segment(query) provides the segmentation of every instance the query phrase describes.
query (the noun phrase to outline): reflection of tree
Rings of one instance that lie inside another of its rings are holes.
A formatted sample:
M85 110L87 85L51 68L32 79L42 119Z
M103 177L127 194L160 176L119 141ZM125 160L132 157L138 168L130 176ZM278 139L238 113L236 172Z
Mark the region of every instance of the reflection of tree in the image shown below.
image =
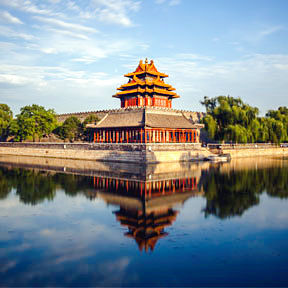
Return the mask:
M71 174L64 174L58 173L54 175L53 180L58 185L64 190L66 195L70 195L68 196L74 197L80 193L84 193L86 189L91 189L91 181L87 181L88 177Z
M0 199L5 199L13 187L16 191L16 193L19 197L20 201L26 204L36 205L46 200L53 200L55 196L57 187L63 188L66 194L70 196L75 196L78 194L83 192L85 188L91 187L91 181L87 181L87 177L69 174L69 175L58 173L55 174L51 172L19 168L9 169L1 167L0 170Z
M266 181L267 183L266 188L267 194L271 196L271 197L288 198L288 167L274 167L276 168L272 168L266 169L270 172L266 174Z
M6 175L7 171L8 170L4 168L0 168L0 199L5 199L11 191L12 187L10 183L8 181Z
M20 177L18 182L16 194L19 195L20 200L24 203L27 204L35 205L42 202L46 199L51 201L55 197L56 187L51 175L48 173L40 173L42 172L35 173L30 170L21 170Z
M220 218L225 218L238 215L242 215L245 210L259 203L259 195L266 190L268 195L283 198L288 196L288 167L272 167L267 169L249 170L232 170L228 172L221 172L216 169L211 170L206 175L202 175L203 179L201 180L203 189L207 200L205 211L205 216L212 214Z
M34 205L39 203L47 199L52 200L55 195L55 185L52 179L52 177L49 173L45 172L36 172L32 170L28 170L16 168L12 169L0 168L0 182L1 196L7 194L11 191L11 188L14 188L21 201L26 204Z

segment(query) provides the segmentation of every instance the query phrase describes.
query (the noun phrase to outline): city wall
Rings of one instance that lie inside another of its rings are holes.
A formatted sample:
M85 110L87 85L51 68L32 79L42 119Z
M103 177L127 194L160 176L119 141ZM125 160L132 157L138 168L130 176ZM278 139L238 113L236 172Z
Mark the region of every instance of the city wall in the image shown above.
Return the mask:
M0 155L34 156L38 157L68 159L76 159L98 161L126 162L135 163L154 163L175 162L196 161L201 160L213 154L207 149L203 148L197 143L177 143L143 144L117 143L106 144L104 143L28 143L16 143L2 142L0 145ZM242 149L222 149L222 153L231 155L231 158L255 157L278 156L288 156L288 148L272 147L274 148Z

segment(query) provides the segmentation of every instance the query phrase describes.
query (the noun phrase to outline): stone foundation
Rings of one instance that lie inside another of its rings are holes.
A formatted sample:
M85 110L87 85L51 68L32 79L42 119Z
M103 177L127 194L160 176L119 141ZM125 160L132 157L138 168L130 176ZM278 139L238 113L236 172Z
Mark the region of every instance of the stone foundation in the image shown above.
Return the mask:
M116 144L114 143L110 144L80 143L82 144L60 143L7 143L2 142L0 145L0 155L9 155L28 156L54 158L72 159L91 160L104 161L142 163L178 162L185 161L195 161L203 159L211 154L208 150L201 148L201 145L192 143L186 144L182 143L168 144Z
M231 158L235 158L254 157L276 156L288 156L288 148L275 147L273 148L267 148L247 149L236 149L238 148L232 149L222 149L222 153L226 154L230 154Z

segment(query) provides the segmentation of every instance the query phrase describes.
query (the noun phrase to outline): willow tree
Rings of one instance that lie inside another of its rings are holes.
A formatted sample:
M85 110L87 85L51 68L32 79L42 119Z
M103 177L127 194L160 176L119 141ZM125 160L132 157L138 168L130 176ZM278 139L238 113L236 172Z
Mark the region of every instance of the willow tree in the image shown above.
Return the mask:
M13 118L13 114L10 108L7 104L0 104L0 139L1 141L6 140L7 136L8 136L9 126L10 125Z

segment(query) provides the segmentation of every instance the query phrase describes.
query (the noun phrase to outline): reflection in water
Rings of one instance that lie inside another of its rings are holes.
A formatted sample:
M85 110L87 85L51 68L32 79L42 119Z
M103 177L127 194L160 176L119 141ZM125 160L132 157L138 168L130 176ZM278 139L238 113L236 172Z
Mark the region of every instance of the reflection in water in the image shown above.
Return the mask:
M288 286L286 271L288 225L287 207L288 189L288 161L283 159L259 159L235 161L220 164L200 163L141 166L66 160L17 157L0 157L0 284L4 286L190 286L258 286L273 285Z
M264 192L273 197L288 198L288 166L271 166L264 165L263 169L244 169L236 165L227 169L228 164L212 165L208 171L207 166L182 166L180 170L170 169L169 173L163 173L163 168L155 166L141 167L136 170L134 166L114 164L108 163L108 170L97 171L96 175L103 174L104 176L86 177L85 174L91 175L91 171L83 169L72 169L75 174L61 173L54 166L44 165L28 169L17 168L20 164L2 162L0 170L0 199L5 199L14 188L21 202L32 205L40 204L45 200L52 201L58 188L64 190L65 194L73 197L80 194L84 195L89 199L102 198L106 203L118 206L120 210L114 211L117 220L129 230L124 235L135 239L141 251L153 250L158 240L168 234L164 229L175 221L178 211L173 208L177 205L183 205L186 200L195 196L204 196L206 200L206 206L203 210L206 216L211 214L222 219L241 215L249 208L259 204L259 196ZM113 169L113 165L117 165L117 170ZM26 164L26 168L33 165Z
M41 203L45 200L53 200L57 189L63 189L67 195L72 196L82 194L91 199L99 196L107 202L120 206L122 210L129 204L129 210L137 209L147 213L147 202L151 206L151 199L157 199L158 204L169 202L169 208L178 203L183 202L188 198L197 195L202 195L208 200L204 210L206 216L212 214L220 218L242 215L247 209L259 203L259 195L264 192L273 197L288 198L288 166L274 167L269 166L261 169L246 169L234 167L227 170L224 164L213 166L208 170L200 166L189 167L177 173L164 173L160 168L160 173L151 174L156 170L154 166L135 172L132 167L132 172L125 167L124 172L119 169L118 173L114 170L103 172L104 176L87 177L82 175L88 174L86 170L75 170L75 174L56 173L60 170L53 171L50 166L34 169L25 169L17 168L17 164L11 165L2 162L0 170L0 199L5 199L14 187L22 203L34 205ZM131 202L133 198L138 201ZM149 213L152 208L148 207Z
M242 215L247 209L255 205L259 204L259 195L265 191L269 195L275 197L284 198L288 198L288 166L278 167L269 167L261 169L241 170L232 169L228 171L222 170L220 165L218 168L210 169L209 172L202 175L202 186L207 200L207 204L204 210L206 216L212 214L220 218L225 218L238 215Z
M127 227L128 231L125 236L135 239L141 252L143 249L147 252L149 248L152 252L158 240L168 235L168 233L164 231L165 227L170 226L176 219L178 212L173 209L175 205L184 203L189 198L193 196L199 195L197 188L197 177L185 179L173 179L158 181L143 182L139 181L133 181L103 178L97 177L94 181L94 185L97 190L97 194L108 203L120 206L119 210L115 211L116 219L120 222L122 226Z

